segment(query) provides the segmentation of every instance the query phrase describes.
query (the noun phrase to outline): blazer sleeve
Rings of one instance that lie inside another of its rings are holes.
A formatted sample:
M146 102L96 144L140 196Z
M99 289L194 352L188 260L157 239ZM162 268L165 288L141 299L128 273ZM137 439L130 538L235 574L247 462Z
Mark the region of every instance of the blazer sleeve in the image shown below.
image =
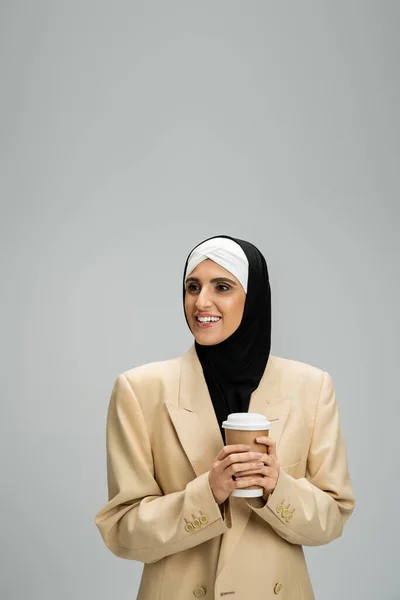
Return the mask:
M108 502L95 517L95 522L107 547L118 557L149 563L155 562L171 554L181 552L222 534L231 526L229 503L220 508L214 499L209 483L207 472L189 482L184 490L164 495L155 479L151 446L144 417L134 392L126 376L122 374L117 378L112 391L107 416L106 437ZM187 524L193 522L193 516L204 514L196 528Z
M256 499L247 501L253 510L267 522L279 535L290 543L308 546L323 545L341 536L344 525L353 511L355 502L348 466L345 445L339 419L339 413L332 380L329 374L325 372L317 404L313 431L307 459L306 476L298 479L291 476L281 469L276 488L269 497L267 503L260 507Z

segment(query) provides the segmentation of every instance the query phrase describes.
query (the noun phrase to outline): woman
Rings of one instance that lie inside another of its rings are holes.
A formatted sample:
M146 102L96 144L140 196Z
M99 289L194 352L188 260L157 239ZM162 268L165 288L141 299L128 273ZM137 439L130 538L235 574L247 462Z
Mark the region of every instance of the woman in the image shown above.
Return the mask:
M217 236L200 243L190 254L185 265L183 288L185 316L196 342L182 358L139 366L121 374L114 384L107 419L107 457L109 501L96 517L96 524L108 548L117 556L145 563L137 600L185 600L193 597L219 599L232 596L237 600L280 597L292 600L313 600L314 596L301 546L326 544L339 536L355 505L333 385L329 374L312 366L270 355L271 321L270 289L266 262L260 251L250 243L227 236ZM266 454L252 454L247 446L225 446L222 422L233 412L263 413L273 423L269 436L258 440L269 448ZM230 495L232 490L256 484L263 487L263 498L241 498Z

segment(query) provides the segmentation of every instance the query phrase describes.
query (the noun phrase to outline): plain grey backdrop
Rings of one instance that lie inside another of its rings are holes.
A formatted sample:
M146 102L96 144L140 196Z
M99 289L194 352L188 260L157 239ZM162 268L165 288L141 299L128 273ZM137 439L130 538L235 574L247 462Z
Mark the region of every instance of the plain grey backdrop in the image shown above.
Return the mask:
M248 239L260 247L269 265L273 303L273 353L312 364L329 371L335 383L357 504L342 538L324 547L305 550L317 600L396 600L400 599L399 554L399 269L400 3L395 1L192 1L2 0L0 4L1 292L1 600L103 600L135 597L143 565L114 557L104 546L93 517L106 502L105 421L111 387L118 374L131 366L182 355L193 342L181 306L181 275L188 251L203 238L222 233Z

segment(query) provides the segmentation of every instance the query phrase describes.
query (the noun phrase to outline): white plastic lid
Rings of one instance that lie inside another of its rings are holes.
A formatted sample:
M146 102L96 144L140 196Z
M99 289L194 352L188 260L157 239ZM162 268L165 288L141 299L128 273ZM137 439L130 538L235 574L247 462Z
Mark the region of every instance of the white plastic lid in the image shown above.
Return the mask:
M266 416L256 413L232 413L228 415L227 420L222 423L222 427L226 429L242 430L246 430L250 431L255 430L270 430L271 424Z

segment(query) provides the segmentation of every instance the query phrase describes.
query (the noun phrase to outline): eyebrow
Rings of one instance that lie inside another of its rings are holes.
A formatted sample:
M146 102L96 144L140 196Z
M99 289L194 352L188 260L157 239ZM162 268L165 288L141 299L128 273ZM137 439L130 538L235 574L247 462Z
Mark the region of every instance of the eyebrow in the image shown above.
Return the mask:
M235 286L237 286L237 283L234 281L226 277L217 277L219 278L214 278L210 280L210 284L211 283L228 282ZM200 279L199 279L195 277L190 277L186 279L186 283L193 281L200 283Z

